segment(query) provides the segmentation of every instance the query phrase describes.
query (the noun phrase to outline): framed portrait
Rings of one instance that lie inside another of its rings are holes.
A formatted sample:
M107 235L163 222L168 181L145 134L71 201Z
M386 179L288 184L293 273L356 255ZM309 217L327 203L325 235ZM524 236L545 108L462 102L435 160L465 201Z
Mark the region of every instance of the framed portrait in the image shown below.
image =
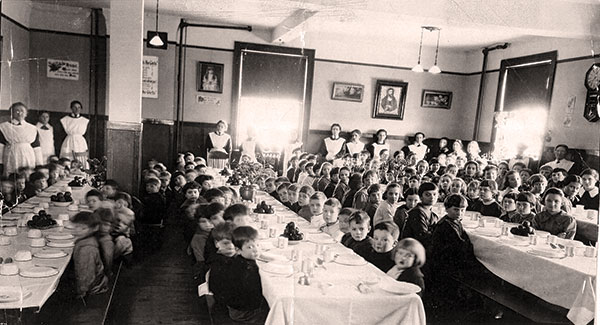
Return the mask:
M223 93L223 74L224 66L223 64L208 62L197 62L197 91L205 92L218 93Z
M422 94L422 98L421 107L434 108L446 109L450 109L451 105L452 97L452 92L443 91L429 90L424 89Z
M399 81L377 80L376 85L372 118L396 119L403 120L408 83Z
M334 82L332 92L331 99L334 100L349 101L358 102L362 102L363 98L364 90L364 86L359 84L344 83L338 82Z

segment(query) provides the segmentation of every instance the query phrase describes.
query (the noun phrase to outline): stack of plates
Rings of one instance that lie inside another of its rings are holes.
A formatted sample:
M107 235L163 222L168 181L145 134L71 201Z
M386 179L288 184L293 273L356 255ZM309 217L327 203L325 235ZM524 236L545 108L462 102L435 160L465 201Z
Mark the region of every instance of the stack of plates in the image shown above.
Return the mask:
M74 247L74 241L72 240L52 240L54 241L49 241L47 244L47 246L51 247L60 248L67 248Z
M320 234L310 234L308 237L308 241L318 244L334 244L335 240L330 236L326 234L322 233Z
M43 249L33 254L33 256L37 258L48 259L59 258L64 257L68 255L67 253L61 250L49 249Z
M72 234L66 233L52 233L45 236L50 240L69 240L74 239L74 236Z

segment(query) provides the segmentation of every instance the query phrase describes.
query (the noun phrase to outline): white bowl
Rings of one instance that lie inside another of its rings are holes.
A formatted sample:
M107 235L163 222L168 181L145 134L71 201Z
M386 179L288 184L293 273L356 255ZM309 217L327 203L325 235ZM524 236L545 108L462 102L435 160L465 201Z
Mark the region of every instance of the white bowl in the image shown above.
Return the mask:
M37 229L30 229L28 232L28 238L40 238L42 237L42 233L41 230Z
M18 234L17 227L5 227L4 230L4 234L8 236L16 236Z
M32 259L32 255L31 251L27 250L19 250L15 255L14 260L17 261L28 261Z
M16 263L7 263L9 264L4 264L0 265L0 275L4 275L6 276L13 275L17 275L19 272L18 265L17 267Z
M31 239L31 245L29 246L36 247L44 247L46 244L45 238L35 238Z

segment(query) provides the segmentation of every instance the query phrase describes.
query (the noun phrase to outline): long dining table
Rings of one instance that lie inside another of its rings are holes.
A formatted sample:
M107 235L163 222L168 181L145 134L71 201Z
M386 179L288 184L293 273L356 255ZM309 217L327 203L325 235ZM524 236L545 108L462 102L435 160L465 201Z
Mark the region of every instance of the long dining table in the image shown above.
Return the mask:
M18 275L0 275L0 309L21 309L30 308L41 309L50 296L54 293L61 277L70 261L73 249L69 242L73 244L74 240L52 240L53 235L71 235L70 224L68 220L60 220L59 216L64 219L68 219L78 212L86 209L86 205L80 203L85 202L85 193L92 188L87 185L80 187L70 187L73 200L70 206L59 206L51 202L50 196L59 192L63 192L72 177L60 181L49 187L39 194L14 207L10 212L0 216L0 237L9 237L10 245L0 245L0 255L4 260L8 257L14 259L18 251L29 251L34 256L28 261L14 261L20 270ZM57 225L48 229L42 230L42 236L46 241L46 245L42 247L32 247L32 238L27 237L31 228L27 227L27 223L38 210L43 210L55 220L59 220ZM39 266L50 267L57 270L56 274L49 276L29 277L25 271ZM50 251L54 252L61 251L65 253L63 257L49 258L39 258L37 253ZM16 300L9 296L3 298L1 290L6 292L16 290L23 294ZM6 228L17 226L17 235L8 236Z
M527 237L516 236L510 233L503 235L494 218L484 218L483 228L480 222L463 219L463 224L473 245L476 258L490 271L504 280L552 304L565 308L571 312L568 317L573 321L573 317L582 310L589 310L593 313L595 306L595 296L594 292L597 270L597 257L594 247L584 246L582 242L553 238L557 243L548 243L548 234L544 232L538 232L534 243ZM573 256L567 254L566 247L574 245ZM587 247L588 251L587 257L585 251ZM513 223L508 227L515 227Z
M274 214L254 214L254 227L259 228L265 225L269 228L260 230L261 248L271 256L280 256L278 260L270 262L258 260L264 296L270 307L266 324L426 324L425 313L421 298L415 293L399 292L391 289L399 283L371 264L365 261L357 263L361 258L352 251L333 239L328 234L320 233L315 225L308 222L267 194L263 192L258 195L257 203L263 201L274 207ZM319 256L317 247L330 251L329 255L333 256L334 260L316 267L309 285L300 284L303 274L301 257L292 262L292 251L317 263ZM294 222L305 237L301 242L278 247L278 238L289 222ZM293 272L288 275L272 273L269 263L281 263L285 265L292 265ZM274 228L275 238L269 236L270 228ZM348 258L354 263L343 263L341 258Z

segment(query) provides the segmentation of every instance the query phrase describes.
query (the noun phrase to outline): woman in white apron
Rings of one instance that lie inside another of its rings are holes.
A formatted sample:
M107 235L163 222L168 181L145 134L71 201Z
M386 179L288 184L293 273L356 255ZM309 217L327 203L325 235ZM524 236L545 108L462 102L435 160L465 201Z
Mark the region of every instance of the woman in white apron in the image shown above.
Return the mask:
M247 132L249 137L241 144L240 149L243 155L247 155L250 159L251 162L257 162L257 154L262 157L262 150L259 144L256 139L256 132L253 127L249 127Z
M325 160L330 162L336 159L343 158L345 152L345 148L344 144L346 143L345 139L340 137L341 127L338 123L332 124L330 129L331 133L330 137L326 138L321 142L321 146L319 150L319 154L323 156Z
M375 137L375 142L374 142L370 145L368 149L372 155L373 159L379 159L380 157L381 151L386 150L389 152L390 148L388 143L386 142L387 138L387 131L384 129L380 129L376 132Z
M37 129L34 125L30 124L25 121L27 114L27 108L22 102L18 102L11 105L10 110L12 118L11 121L5 122L0 124L0 154L3 156L1 160L4 166L4 176L15 172L21 167L29 167L33 168L37 165L43 165L42 152L40 147L39 136Z
M362 134L360 130L356 129L351 132L351 139L347 142L346 143L346 149L352 158L355 154L359 154L364 150L365 146L360 140L360 138Z
M207 137L207 163L208 167L218 168L221 169L225 167L229 161L229 157L232 148L231 137L225 133L227 129L227 122L221 120L216 123L216 132L210 132Z
M47 163L49 157L55 155L54 136L54 131L52 125L49 124L50 115L48 111L43 111L39 117L39 122L35 125L38 130L40 142L40 146L42 151L42 158L44 163Z
M84 169L88 169L89 167L87 160L89 156L87 142L84 135L87 131L89 120L81 115L82 105L80 102L75 100L71 102L70 106L72 113L62 118L60 121L67 135L61 147L60 157L79 161Z

